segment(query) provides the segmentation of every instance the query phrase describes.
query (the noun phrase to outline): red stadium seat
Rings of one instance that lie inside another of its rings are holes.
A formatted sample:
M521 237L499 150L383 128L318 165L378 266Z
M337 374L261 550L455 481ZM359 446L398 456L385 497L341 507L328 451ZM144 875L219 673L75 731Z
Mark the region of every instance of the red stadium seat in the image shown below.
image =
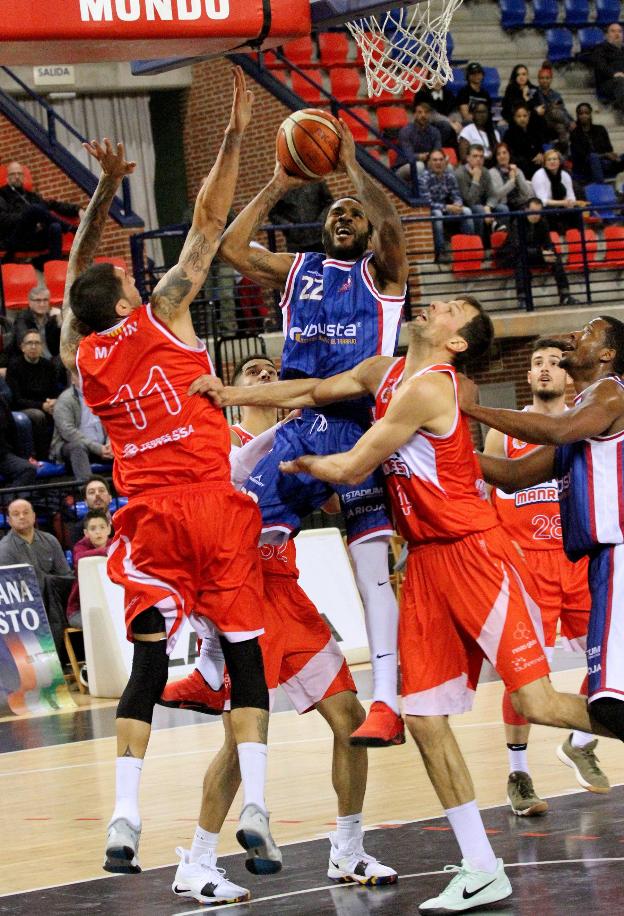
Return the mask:
M320 72L317 70L302 70L301 74L295 71L292 72L291 81L291 85L292 91L307 103L317 106L329 103L329 99L321 93L319 86L321 82ZM304 74L314 81L314 85L304 78Z
M584 268L583 249L583 244L580 231L576 229L568 229L565 235L568 251L567 269L571 271L582 271ZM597 266L596 256L597 252L597 239L596 232L591 229L584 229L585 244L585 248L588 266L590 269Z
M351 112L341 111L340 115L350 129L356 142L366 142L373 139L366 124L373 126L371 115L368 109L363 107L351 108ZM356 115L366 123L364 124L352 117L352 114Z
M330 68L346 64L349 54L349 41L345 34L334 32L320 33L318 38L320 53L320 62L323 67Z
M458 164L458 159L457 154L454 148L450 147L443 147L442 152L446 155L448 162L451 166L455 168Z
M49 260L44 263L44 277L45 283L50 293L50 302L52 306L62 305L68 266L68 262L61 260Z
M357 69L336 67L329 70L330 80L330 88L332 95L336 97L340 102L347 104L354 104L361 103L362 99L362 92L360 86L360 74Z
M564 257L561 235L555 231L550 231L549 235L554 247L555 251L560 257Z
M604 228L604 238L606 242L606 249L604 261L600 263L600 266L606 269L613 269L618 270L624 268L624 227L611 225Z
M38 285L38 278L34 267L30 264L16 264L11 263L1 265L0 270L5 310L20 310L28 307L28 292Z
M393 131L398 132L400 129L408 124L410 120L409 115L405 108L399 105L389 106L385 105L380 107L376 110L378 125L380 131Z
M472 235L459 233L451 237L452 269L453 274L460 277L473 273L482 269L484 257L484 249L482 239L477 235Z
M307 36L287 43L283 46L282 50L287 59L301 67L313 62L314 55L314 46L311 38Z

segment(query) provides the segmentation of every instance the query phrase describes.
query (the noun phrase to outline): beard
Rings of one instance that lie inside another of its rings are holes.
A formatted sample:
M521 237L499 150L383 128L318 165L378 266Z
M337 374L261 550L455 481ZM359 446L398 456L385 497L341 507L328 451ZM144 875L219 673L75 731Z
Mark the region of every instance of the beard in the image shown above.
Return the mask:
M349 246L339 245L335 245L331 233L324 227L321 235L324 249L327 256L339 260L358 260L367 250L369 239L369 234L363 234L353 237Z
M565 389L561 390L551 389L546 389L544 390L538 390L532 392L535 397L539 400L543 402L549 402L557 399L561 397L564 393Z

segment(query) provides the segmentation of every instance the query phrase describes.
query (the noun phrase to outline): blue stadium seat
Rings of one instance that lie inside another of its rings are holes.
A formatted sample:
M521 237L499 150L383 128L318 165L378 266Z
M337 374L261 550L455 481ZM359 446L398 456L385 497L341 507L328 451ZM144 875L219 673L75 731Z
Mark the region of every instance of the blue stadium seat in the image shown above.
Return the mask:
M534 14L532 25L538 28L547 29L557 25L558 15L559 10L557 0L534 0L533 8Z
M46 479L46 478L62 476L66 474L66 468L64 463L60 464L48 461L37 461L37 479Z
M579 29L577 33L580 44L580 51L583 52L591 51L595 46L604 40L604 32L599 28L593 26Z
M492 98L498 98L500 94L500 75L497 67L485 66L483 67L484 73L482 87L488 91Z
M621 15L621 0L596 0L595 8L596 10L596 17L595 21L597 25L605 27L614 22L618 22Z
M449 88L455 93L466 86L467 82L465 74L465 68L454 67L452 70L452 79Z
M127 497L114 497L111 502L109 508L112 515L119 508L126 505L128 501ZM87 511L87 506L84 500L76 501L74 508L75 508L76 516L79 519L83 518Z
M589 5L588 0L564 0L565 20L565 24L570 27L576 28L586 25L589 19Z
M621 218L619 212L609 208L618 203L616 193L612 185L608 184L590 183L585 186L584 194L591 205L600 206L600 209L591 211L592 216L603 221L617 220Z
M500 0L501 22L502 29L515 29L523 27L525 21L526 9L524 0Z
M21 411L11 411L16 427L17 434L16 439L16 454L24 458L28 458L34 454L34 445L31 421L27 414Z
M546 31L547 45L547 57L553 63L571 60L573 56L572 52L573 42L573 34L566 28L553 28Z

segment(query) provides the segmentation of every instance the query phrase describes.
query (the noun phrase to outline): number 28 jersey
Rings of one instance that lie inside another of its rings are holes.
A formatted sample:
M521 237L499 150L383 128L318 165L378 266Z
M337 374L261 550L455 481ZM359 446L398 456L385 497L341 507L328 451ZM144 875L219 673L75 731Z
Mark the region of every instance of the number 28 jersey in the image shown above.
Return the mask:
M524 549L533 550L562 550L562 534L557 481L554 479L510 494L498 489L493 489L491 497L501 524L506 533ZM519 458L539 447L505 435L504 440L505 455L509 458Z
M206 398L187 394L191 382L200 375L214 373L206 348L199 342L195 348L180 341L153 313L150 305L143 305L109 330L92 334L82 340L78 349L77 364L86 403L102 421L109 436L114 456L114 482L119 493L130 496L137 495L148 489L205 482L230 485L230 439L228 427L222 412Z

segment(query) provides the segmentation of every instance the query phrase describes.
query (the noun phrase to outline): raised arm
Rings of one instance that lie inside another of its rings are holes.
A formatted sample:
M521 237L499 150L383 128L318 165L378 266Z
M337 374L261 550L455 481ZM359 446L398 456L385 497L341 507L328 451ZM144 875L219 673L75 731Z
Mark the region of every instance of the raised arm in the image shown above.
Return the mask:
M593 389L581 403L560 415L551 416L500 408L487 408L476 403L476 387L470 382L462 378L460 384L460 396L459 401L462 411L476 420L526 442L547 445L561 445L620 430L624 424L624 395L621 388L614 380L605 379ZM615 424L619 429L613 429Z
M99 246L112 201L124 177L133 173L136 163L126 160L123 142L114 147L109 139L104 138L101 144L97 141L83 144L88 153L101 164L102 172L98 184L80 223L71 248L64 292L60 345L60 355L65 366L70 370L75 369L76 352L78 345L84 334L69 307L69 291L75 279L90 266Z
M269 213L289 190L304 184L303 180L288 175L278 161L272 179L238 215L224 233L219 250L219 256L234 266L236 270L262 287L273 289L283 289L295 256L290 253L272 252L256 244L251 244L261 226L267 222Z
M194 343L195 337L190 319L189 308L204 283L222 234L233 199L238 175L241 141L251 116L253 95L246 87L245 79L241 67L234 67L234 93L230 118L217 158L202 186L196 200L192 224L177 264L167 272L157 285L152 295L152 304L156 315L182 338Z
M376 277L381 290L391 295L403 293L409 270L404 233L399 215L388 195L379 188L357 162L354 139L346 123L341 120L341 142L339 163L348 176L373 228L372 244Z

